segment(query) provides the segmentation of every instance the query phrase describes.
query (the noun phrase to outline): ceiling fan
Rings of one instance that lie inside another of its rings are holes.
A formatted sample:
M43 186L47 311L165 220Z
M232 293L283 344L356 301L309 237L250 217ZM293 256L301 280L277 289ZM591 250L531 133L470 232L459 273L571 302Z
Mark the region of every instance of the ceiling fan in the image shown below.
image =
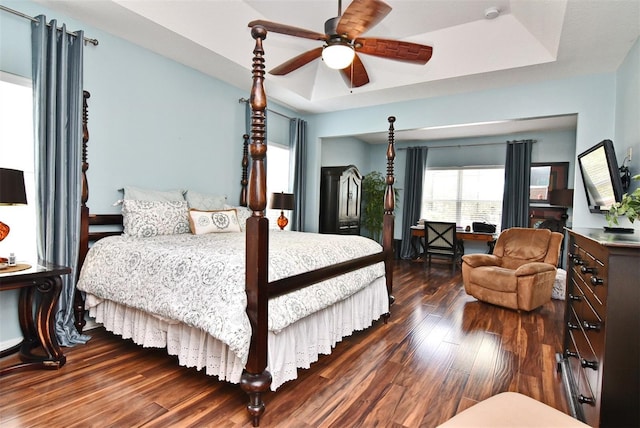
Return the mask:
M389 5L380 0L353 0L342 14L341 0L338 0L338 16L326 21L324 34L288 25L262 20L255 20L249 23L249 28L261 24L267 31L304 38L325 41L324 45L301 54L272 69L269 73L275 75L285 75L321 57L330 68L339 69L347 84L353 87L359 87L369 83L369 78L366 70L358 54L366 54L394 60L409 62L417 64L426 64L432 56L432 47L409 42L376 38L363 38L359 36L380 22L392 10ZM340 55L341 50L343 57L334 57L335 54Z

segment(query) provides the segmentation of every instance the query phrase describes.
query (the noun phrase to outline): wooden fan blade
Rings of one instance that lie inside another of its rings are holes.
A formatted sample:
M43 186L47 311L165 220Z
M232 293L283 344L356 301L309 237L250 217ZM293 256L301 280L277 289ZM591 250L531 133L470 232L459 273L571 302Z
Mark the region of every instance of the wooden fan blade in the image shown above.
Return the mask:
M353 61L351 65L344 69L340 70L343 77L346 83L350 87L360 87L368 83L369 83L369 78L366 70L362 62L356 53Z
M301 28L296 27L272 22L263 20L255 20L248 23L249 28L258 25L262 26L268 31L288 35L315 40L320 40L324 41L328 37L324 34L315 32Z
M358 53L376 56L396 60L420 64L426 64L431 58L433 49L429 46L408 42L374 38L359 38L354 41L355 48Z
M336 28L338 35L347 35L348 40L353 40L377 24L390 12L392 8L381 0L354 0L343 13L338 23Z
M284 75L289 73L299 68L320 57L321 57L323 48L319 47L312 50L303 53L283 63L270 71L268 72L273 75Z

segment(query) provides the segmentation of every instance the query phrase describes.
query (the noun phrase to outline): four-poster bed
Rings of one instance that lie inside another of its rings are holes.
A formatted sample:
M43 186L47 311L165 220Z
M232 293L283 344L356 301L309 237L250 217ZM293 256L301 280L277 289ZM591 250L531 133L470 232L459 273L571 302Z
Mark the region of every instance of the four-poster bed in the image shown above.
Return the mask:
M124 224L121 215L89 215L86 147L88 139L86 93L84 111L82 219L80 262L82 267L77 288L86 292L86 302L76 293L77 328L83 329L85 308L109 329L144 346L166 346L170 353L178 355L181 365L194 366L222 379L238 383L249 396L248 410L254 426L258 426L264 407L262 393L296 377L296 367L306 367L347 335L368 327L378 318L388 319L392 298L393 228L394 221L393 162L395 157L393 117L389 117L383 246L364 237L325 235L271 230L264 214L266 206L266 95L264 89L264 53L262 44L268 32L257 25L251 31L255 44L252 70L251 107L251 144L244 135L240 205L249 207L246 222L239 221L242 232L199 235L185 233L147 237L133 236L123 206L125 232L90 232L89 225ZM171 207L181 209L187 202L171 202ZM155 202L141 202L142 206L153 209ZM233 218L236 207L224 211ZM89 252L88 244L100 239Z

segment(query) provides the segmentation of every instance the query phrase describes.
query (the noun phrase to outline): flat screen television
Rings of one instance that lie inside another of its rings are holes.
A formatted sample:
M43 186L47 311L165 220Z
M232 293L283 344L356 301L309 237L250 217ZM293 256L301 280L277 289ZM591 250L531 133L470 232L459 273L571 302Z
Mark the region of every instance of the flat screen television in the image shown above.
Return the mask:
M578 155L578 162L586 192L587 200L590 212L595 213L602 213L608 211L609 207L616 202L620 202L623 192L623 187L612 141L607 139L602 141L584 152Z

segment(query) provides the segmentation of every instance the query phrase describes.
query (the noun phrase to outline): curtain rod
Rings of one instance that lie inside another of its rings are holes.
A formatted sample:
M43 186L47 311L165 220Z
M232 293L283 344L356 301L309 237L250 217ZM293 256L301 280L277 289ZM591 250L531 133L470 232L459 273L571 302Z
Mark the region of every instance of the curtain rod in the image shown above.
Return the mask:
M37 22L39 21L35 18L18 11L14 10L0 4L0 10L2 10L13 14L32 21ZM100 43L97 39L84 37L83 39L85 43L89 43L96 46ZM77 33L73 32L69 32L67 33L77 38ZM60 27L55 30L61 31ZM48 24L46 25L50 27L52 25Z
M399 148L395 150L406 150L410 148L416 148L427 147L428 149L447 148L457 148L477 146L498 145L506 144L511 143L522 143L530 141L535 144L538 140L514 140L512 141L499 142L485 143L479 143L469 144L459 145L461 144L456 145L452 145L430 146L415 146L403 148Z
M275 114L285 118L289 120L291 120L295 119L279 112L266 108L267 111ZM249 103L249 100L245 98L241 98L237 101L240 103Z

